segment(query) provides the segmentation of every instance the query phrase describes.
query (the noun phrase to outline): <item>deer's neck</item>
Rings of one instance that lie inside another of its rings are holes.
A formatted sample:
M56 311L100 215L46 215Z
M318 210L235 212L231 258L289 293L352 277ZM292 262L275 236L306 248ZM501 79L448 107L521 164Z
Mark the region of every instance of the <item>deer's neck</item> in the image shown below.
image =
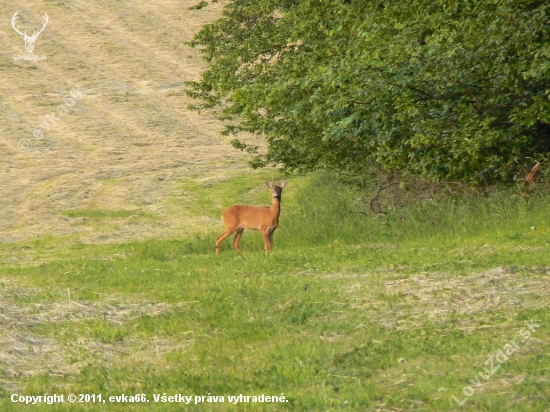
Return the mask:
M280 213L280 200L273 198L272 203L270 207L270 212L274 217L278 218Z

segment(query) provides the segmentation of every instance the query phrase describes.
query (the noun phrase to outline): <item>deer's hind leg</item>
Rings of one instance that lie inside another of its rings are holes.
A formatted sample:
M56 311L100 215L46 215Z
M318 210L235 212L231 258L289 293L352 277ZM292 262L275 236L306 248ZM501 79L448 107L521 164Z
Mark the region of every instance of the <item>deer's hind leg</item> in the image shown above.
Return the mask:
M236 232L233 242L233 246L238 252L242 252L242 251L239 244L241 237L243 233L244 229L238 229Z
M220 250L220 246L223 241L233 233L237 230L236 229L232 229L226 228L225 231L216 238L216 254L219 254Z

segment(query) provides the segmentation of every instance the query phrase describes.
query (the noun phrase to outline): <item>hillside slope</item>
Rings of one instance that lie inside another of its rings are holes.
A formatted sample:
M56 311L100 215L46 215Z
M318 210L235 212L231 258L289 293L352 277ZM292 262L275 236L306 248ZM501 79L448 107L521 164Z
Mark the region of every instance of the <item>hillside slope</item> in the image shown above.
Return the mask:
M190 101L183 92L185 81L196 79L203 67L199 52L183 44L204 24L217 18L223 6L223 2L198 10L188 10L196 1L75 1L70 2L22 1L18 5L5 1L0 2L0 196L0 241L9 242L50 234L91 242L106 242L153 237L177 236L191 228L204 226L213 219L185 213L185 181L203 182L223 180L240 173L247 167L242 155L227 144L228 139L219 135L221 125L214 118L189 111L186 107ZM23 38L12 28L11 19L17 10L19 14L17 25L29 33L41 27L43 15L48 14L49 22L37 39L33 54L47 56L44 61L23 61L13 59L25 51ZM53 113L58 118L41 139L36 139L32 133ZM63 117L58 108L72 89L82 93L82 99L74 102L66 99L70 107ZM106 211L98 220L96 210Z

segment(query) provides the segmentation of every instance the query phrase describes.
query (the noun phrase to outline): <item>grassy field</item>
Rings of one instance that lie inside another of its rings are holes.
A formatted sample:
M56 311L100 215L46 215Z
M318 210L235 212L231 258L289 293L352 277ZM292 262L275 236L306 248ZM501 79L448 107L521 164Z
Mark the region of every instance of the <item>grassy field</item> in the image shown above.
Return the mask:
M432 410L546 411L550 400L548 344L549 340L550 234L548 193L494 193L491 197L444 194L411 204L378 219L355 213L357 192L326 175L292 177L283 197L281 225L275 234L276 251L266 257L259 233L244 231L242 255L235 253L226 241L219 256L213 255L214 238L222 229L221 224L175 239L89 245L53 237L2 245L2 333L0 337L2 410L26 410L28 406L11 403L10 394L101 394L105 400L110 396L146 394L150 403L125 404L124 410L176 410L181 404L155 402L154 396L193 395L189 410L374 410L387 411ZM245 176L214 185L197 185L182 180L181 188L195 194L189 210L213 217L232 202L260 204L269 202L269 192L256 176ZM90 403L34 406L32 410L121 410L121 403ZM245 402L229 403L229 395L271 396L283 394L288 402L275 404ZM97 211L74 213L92 221L118 217ZM224 402L207 402L207 396L224 396ZM195 396L205 396L204 401L195 405Z

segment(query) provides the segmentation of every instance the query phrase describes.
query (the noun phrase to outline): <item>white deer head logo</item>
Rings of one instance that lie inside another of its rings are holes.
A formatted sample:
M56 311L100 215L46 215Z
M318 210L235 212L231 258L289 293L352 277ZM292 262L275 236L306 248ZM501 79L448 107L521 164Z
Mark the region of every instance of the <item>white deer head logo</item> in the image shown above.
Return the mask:
M48 23L49 19L47 14L44 15L43 27L39 30L34 30L33 35L31 36L27 35L27 32L21 32L15 24L18 17L18 12L16 11L12 18L12 27L18 34L22 36L25 42L25 48L27 53L30 54L32 53L35 45L35 41L42 32Z

